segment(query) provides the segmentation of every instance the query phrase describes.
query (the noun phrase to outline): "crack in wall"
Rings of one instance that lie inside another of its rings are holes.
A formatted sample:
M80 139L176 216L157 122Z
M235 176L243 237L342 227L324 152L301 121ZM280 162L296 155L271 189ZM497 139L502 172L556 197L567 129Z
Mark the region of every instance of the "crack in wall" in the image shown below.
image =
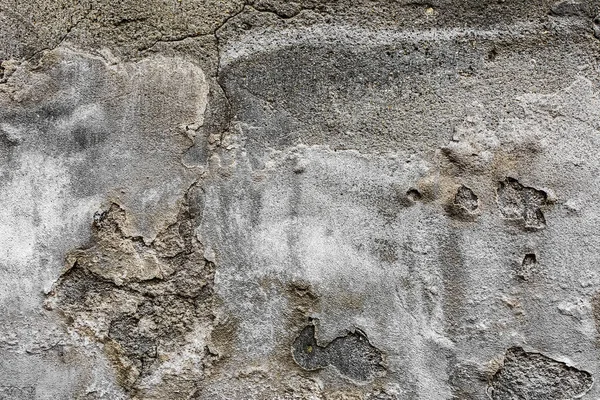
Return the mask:
M65 33L59 38L56 44L50 47L43 48L36 51L26 58L26 61L31 61L37 57L37 56L46 51L51 51L56 49L65 42L71 32L81 23L87 19L93 10L92 3L91 3L88 9L83 16L79 18L76 22L68 26Z

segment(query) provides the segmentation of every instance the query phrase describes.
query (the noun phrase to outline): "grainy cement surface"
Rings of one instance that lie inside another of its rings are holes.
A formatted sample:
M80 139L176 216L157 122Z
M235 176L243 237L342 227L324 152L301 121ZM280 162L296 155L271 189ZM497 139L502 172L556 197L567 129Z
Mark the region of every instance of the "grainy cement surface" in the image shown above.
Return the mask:
M600 353L600 0L382 0L207 0L0 0L0 399L114 399L517 400L600 399Z

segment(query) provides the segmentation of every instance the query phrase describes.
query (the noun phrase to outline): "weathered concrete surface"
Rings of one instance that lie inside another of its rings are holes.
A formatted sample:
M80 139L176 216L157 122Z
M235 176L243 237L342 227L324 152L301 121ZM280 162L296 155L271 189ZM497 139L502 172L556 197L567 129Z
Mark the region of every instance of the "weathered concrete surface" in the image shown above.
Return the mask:
M600 1L454 1L161 1L0 1L0 356L0 399L600 399L600 237L596 231L600 216Z

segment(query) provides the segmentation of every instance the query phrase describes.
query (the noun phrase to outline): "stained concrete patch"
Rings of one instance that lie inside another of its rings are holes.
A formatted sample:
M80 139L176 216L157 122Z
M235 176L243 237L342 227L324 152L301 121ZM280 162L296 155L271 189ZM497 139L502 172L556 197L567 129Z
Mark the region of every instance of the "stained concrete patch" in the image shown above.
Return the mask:
M318 345L315 335L315 325L307 325L300 333L294 342L292 352L294 359L298 365L307 370L316 370L331 366L335 368L344 376L358 382L366 382L384 374L385 370L381 351L370 344L366 335L358 329L349 333L345 336L336 338L325 346Z
M1 117L0 144L10 145L6 150L13 164L12 173L28 174L27 161L39 157L43 162L68 165L68 172L64 176L70 189L63 197L73 199L72 203L87 201L104 202L107 196L126 206L130 211L130 234L152 240L160 227L172 221L177 213L178 203L186 190L196 179L194 172L181 163L184 155L196 142L200 149L207 144L202 135L195 139L195 135L201 132L208 100L209 87L205 73L200 67L182 58L157 55L133 62L124 62L109 53L104 56L92 55L69 47L45 52L37 62L22 62L15 66L0 91ZM166 184L156 185L153 180L164 180ZM161 160L160 166L154 166L155 160ZM43 169L49 171L52 167L46 164Z
M591 388L593 381L591 374L586 371L578 369L539 353L527 352L517 346L506 351L503 367L494 375L491 384L491 399L496 400L561 400L578 398L585 394Z

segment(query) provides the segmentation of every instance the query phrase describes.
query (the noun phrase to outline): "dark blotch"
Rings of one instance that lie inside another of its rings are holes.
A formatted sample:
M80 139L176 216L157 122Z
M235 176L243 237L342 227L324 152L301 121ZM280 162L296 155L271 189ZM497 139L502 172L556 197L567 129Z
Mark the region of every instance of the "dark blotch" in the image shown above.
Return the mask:
M317 370L330 365L336 368L342 375L359 382L370 381L384 373L382 353L369 343L367 336L359 330L349 333L345 336L336 338L326 346L321 346L316 342L314 325L308 325L301 332L293 344L292 349L293 357L296 363L306 370Z
M85 149L93 147L101 144L106 141L108 134L97 130L80 126L75 128L72 133L74 139L80 149Z

